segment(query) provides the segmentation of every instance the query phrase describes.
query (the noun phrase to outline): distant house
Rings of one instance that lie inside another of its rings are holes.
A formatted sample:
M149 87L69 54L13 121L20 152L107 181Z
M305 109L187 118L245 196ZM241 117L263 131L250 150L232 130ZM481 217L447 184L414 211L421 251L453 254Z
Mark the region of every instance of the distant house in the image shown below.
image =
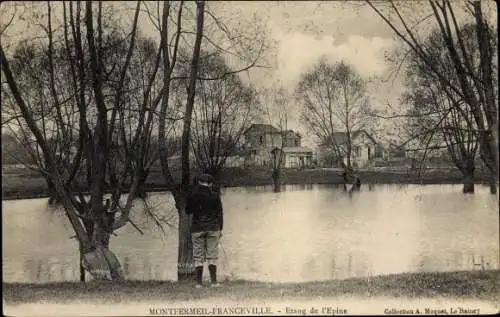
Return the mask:
M350 158L352 167L364 167L371 166L375 156L377 143L373 137L369 133L364 130L351 131L351 156ZM319 146L318 159L319 164L323 166L334 166L339 167L343 164L347 165L347 134L344 132L334 132L333 137L334 143L330 142L327 146L326 142ZM333 150L333 143L334 144L339 151Z
M375 153L374 157L378 159L382 159L387 161L390 160L397 160L406 159L408 155L408 151L406 147L402 145L396 145L391 143L387 146L384 146L378 143L375 147Z
M312 166L313 157L313 153L312 149L307 148L303 147L284 147L282 148L274 148L271 152L279 153L281 150L283 155L282 160L282 166L286 168L304 168Z
M300 134L291 130L285 130L283 134L284 139L283 140L283 146L284 148L293 147L300 147L301 143L301 138L302 138Z
M287 168L304 167L309 167L312 163L312 149L301 147L301 135L291 130L281 131L269 124L252 124L244 133L244 138L243 142L246 152L245 165L264 166L272 164L273 157L282 151L282 165Z
M407 165L411 163L408 154L406 147L401 145L396 145L392 143L384 147L382 144L377 144L375 147L374 160L374 166L380 167L385 166L396 166Z
M249 128L244 131L244 143L246 148L250 148L254 149L261 148L273 148L281 145L281 133L278 129L273 126L269 124L252 124Z

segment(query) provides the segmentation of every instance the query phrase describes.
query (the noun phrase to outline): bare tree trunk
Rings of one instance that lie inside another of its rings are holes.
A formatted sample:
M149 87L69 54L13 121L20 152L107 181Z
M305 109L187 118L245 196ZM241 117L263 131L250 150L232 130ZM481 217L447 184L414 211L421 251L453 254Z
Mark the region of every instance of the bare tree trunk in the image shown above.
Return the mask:
M178 246L178 272L177 276L179 282L190 282L194 280L194 267L191 234L190 232L191 228L191 219L192 217L185 212L185 208L187 201L187 193L182 193L176 197L176 205L179 217Z
M490 156L489 160L490 160L489 166L492 166L489 171L488 181L490 189L490 194L497 194L498 176L499 169L498 164L498 135L498 124L495 124L494 129L489 137L489 141L487 145L485 145L489 147Z
M80 280L81 283L85 283L86 279L85 269L82 263L83 261L83 257L81 251L80 253L79 262Z
M498 172L498 139L497 132L493 131L485 131L480 134L480 149L481 157L487 169L488 175L488 182L490 189L490 194L497 194ZM494 151L494 153L491 152Z
M491 150L493 153L493 158L495 166L495 170L490 172L489 179L490 190L490 194L491 194L495 195L498 191L498 137L498 126L497 124L493 131L493 136L491 141L490 139L490 146Z
M474 182L473 180L474 176L474 172L470 170L465 170L463 174L463 193L466 194L473 194L475 190Z
M83 263L84 258L83 255L83 250L82 245L83 244L79 243L79 268L80 278L80 282L85 283L86 279L85 269Z
M485 23L483 16L481 5L481 1L475 1L472 3L474 10L474 15L476 22L476 29L480 55L481 67L482 86L485 98L484 110L486 118L488 124L488 128L485 134L486 138L485 142L480 145L483 147L488 147L488 154L486 158L490 171L489 183L490 187L490 194L497 194L497 187L499 168L498 139L498 105L494 90L494 85L492 64L493 64L491 41L490 40L491 36L490 31Z
M57 193L56 189L52 180L47 176L45 176L45 178L47 185L48 194L49 198L48 203L52 205L52 204L56 204L60 203L60 199Z
M145 187L146 185L146 181L148 177L149 173L149 169L144 169L144 166L140 165L137 167L141 169L141 170L139 173L139 182L137 190L137 197L142 198L146 198L147 196L147 192Z
M351 158L352 152L351 133L348 126L347 127L345 134L346 132L346 153L347 167L347 171L349 171L349 173L352 169Z
M185 188L176 185L169 168L166 134L166 114L169 103L169 99L171 79L171 75L176 61L178 44L181 32L181 25L182 1L180 6L177 18L177 31L172 56L172 63L170 57L168 41L168 19L170 12L170 2L165 2L163 9L162 28L161 32L162 36L161 42L163 58L163 81L162 102L159 117L159 135L158 133L159 144L160 162L164 178L169 187L174 199L179 218L178 239L178 281L182 282L191 279L194 275L194 270L192 256L192 251L190 231L190 220L188 216L185 212L186 200L186 195Z
M179 281L191 280L194 276L194 268L192 255L191 234L190 235L191 224L190 217L185 213L185 209L190 182L190 162L189 155L191 124L195 95L196 83L196 79L198 71L201 43L203 35L204 15L204 1L197 1L197 26L196 37L191 64L191 68L186 106L186 112L184 117L181 149L182 153L182 168L181 193L178 197L181 201L177 205L179 216L179 245L178 268L178 277Z
M121 279L121 266L117 258L109 249L109 239L113 229L114 213L108 212L109 207L109 200L104 206L103 201L105 189L105 181L107 172L108 148L108 128L107 109L103 93L102 70L102 47L101 10L102 2L99 3L97 34L97 44L94 33L92 9L92 2L87 2L86 7L85 22L87 30L87 40L89 47L90 58L92 73L92 83L97 110L97 122L92 140L94 145L91 150L92 170L91 174L92 178L91 186L90 217L94 222L92 241L93 251L84 254L86 267L94 277L96 279L109 279L114 280Z
M277 193L281 191L281 172L280 168L273 168L272 174L273 182L273 192Z
M93 273L94 277L106 279L117 280L123 279L122 278L121 264L114 254L114 253L109 250L109 242L111 233L113 229L112 227L114 218L114 213L104 211L102 217L95 222L93 241L96 248L93 252L95 256L99 259L98 267L94 269ZM99 272L102 268L105 272ZM109 271L109 276L107 275Z
M173 180L169 171L165 142L165 114L168 103L168 96L170 85L170 77L174 62L170 65L168 54L166 19L163 26L162 35L164 67L164 97L160 117L159 131L160 147L160 159L164 176L167 182L171 187L179 217L179 224L178 235L179 239L178 262L178 282L191 281L194 277L194 270L190 230L191 228L191 218L186 214L185 210L187 199L190 189L190 163L189 156L191 124L195 94L196 84L196 79L198 71L201 43L203 35L204 13L204 1L197 1L197 25L196 38L192 56L185 115L183 122L182 145L181 143L182 161L181 165L182 177L181 186L173 186ZM164 17L168 17L169 10L169 6L166 2L163 13ZM173 53L175 59L180 30L179 29ZM178 19L178 27L180 27L180 13Z
M83 267L97 280L121 280L123 275L120 262L114 254L109 249L110 236L114 229L115 212L109 212L110 200L108 199L103 207L103 213L94 219L88 219L89 215L92 218L93 214L85 211L92 208L92 201L82 204L81 214L84 214L83 221L85 227L88 235L92 242L92 249L80 252L83 259ZM84 279L82 272L80 277Z
M474 158L470 157L466 157L464 162L465 167L462 172L463 174L463 193L466 194L470 194L474 193L475 188L474 183L474 177L475 165Z
M352 170L351 157L351 150L349 145L348 148L346 156L347 165L346 167L348 171L351 171Z

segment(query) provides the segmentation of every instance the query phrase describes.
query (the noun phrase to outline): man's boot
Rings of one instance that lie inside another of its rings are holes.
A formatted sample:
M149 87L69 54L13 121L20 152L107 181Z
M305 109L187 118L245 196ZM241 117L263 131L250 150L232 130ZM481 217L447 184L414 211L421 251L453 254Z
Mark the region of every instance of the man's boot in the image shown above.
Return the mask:
M204 266L198 266L195 268L196 280L196 288L201 288L202 286L203 267Z
M219 287L220 285L217 281L216 265L212 264L211 263L208 267L210 275L211 282L211 286L214 287Z

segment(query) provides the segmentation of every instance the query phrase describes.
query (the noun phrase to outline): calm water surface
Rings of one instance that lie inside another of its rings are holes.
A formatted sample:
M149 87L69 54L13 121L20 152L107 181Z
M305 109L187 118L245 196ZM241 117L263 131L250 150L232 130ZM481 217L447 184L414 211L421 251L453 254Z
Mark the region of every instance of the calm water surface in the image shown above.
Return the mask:
M473 269L499 269L499 225L498 196L489 195L487 187L477 186L475 195L462 195L460 185L391 185L363 186L361 191L350 198L339 187L315 186L285 186L282 193L272 193L271 187L226 189L223 194L224 214L224 235L221 241L219 265L223 278L284 282L294 282L369 276L405 272L466 270ZM25 200L2 201L3 281L8 282L34 282L75 281L79 279L78 251L71 227L63 211L48 206L46 198ZM150 202L159 218L168 219L169 225L164 225L164 232L146 215L141 202L137 202L132 220L144 231L143 236L129 224L111 238L111 247L120 260L128 279L148 280L152 279L175 280L177 255L177 218L170 193L155 193L150 195Z

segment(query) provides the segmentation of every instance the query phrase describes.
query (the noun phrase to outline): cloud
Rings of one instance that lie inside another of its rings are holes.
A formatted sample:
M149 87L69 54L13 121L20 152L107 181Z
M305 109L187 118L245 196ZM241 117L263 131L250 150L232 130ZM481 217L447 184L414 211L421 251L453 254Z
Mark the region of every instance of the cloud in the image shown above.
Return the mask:
M318 36L307 34L300 32L293 32L285 33L280 30L275 30L274 33L276 39L279 43L277 75L285 85L292 85L298 81L300 75L317 62L321 56L325 55L333 63L343 60L353 65L363 77L367 77L376 75L380 75L386 71L387 67L384 62L384 51L389 49L394 45L394 41L390 38L374 37L366 37L358 35L349 35L341 42L333 37L326 35Z
M276 25L272 25L272 35L279 44L279 48L277 52L277 67L274 72L274 78L279 79L286 89L293 90L302 73L306 72L308 68L313 66L322 56L326 56L332 63L343 60L352 65L366 79L373 76L385 76L389 66L384 62L384 52L393 48L396 43L391 37L371 36L364 36L357 34L343 34L336 37L324 34L319 35L298 31L289 30L285 31ZM298 117L301 107L295 101L289 105L289 128L302 132L304 137L304 145L314 147L313 137L309 134L299 122ZM391 93L384 88L380 90L380 101L372 101L381 104L385 104L385 100Z

